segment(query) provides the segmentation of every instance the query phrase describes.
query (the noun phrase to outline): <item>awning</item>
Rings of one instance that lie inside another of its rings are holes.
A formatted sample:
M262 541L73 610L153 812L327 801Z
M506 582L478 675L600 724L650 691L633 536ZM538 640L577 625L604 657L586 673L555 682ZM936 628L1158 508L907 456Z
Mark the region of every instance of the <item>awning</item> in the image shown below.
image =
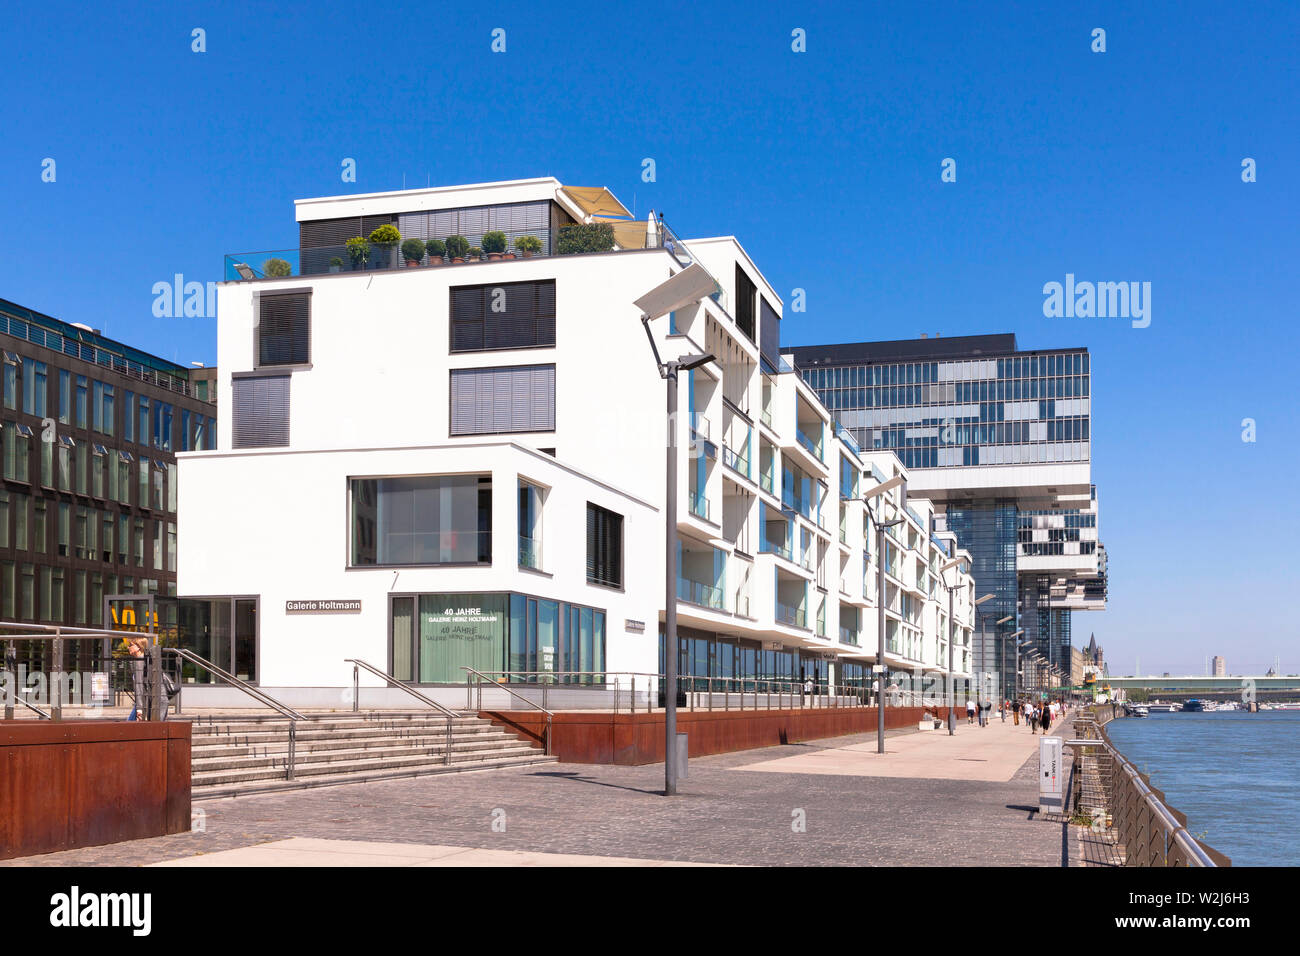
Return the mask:
M648 241L647 221L638 221L618 220L602 218L596 220L612 227L615 242L618 248L626 250L633 249L656 248L658 244L650 245Z
M562 186L562 191L589 216L631 217L632 213L623 206L606 187L582 187Z

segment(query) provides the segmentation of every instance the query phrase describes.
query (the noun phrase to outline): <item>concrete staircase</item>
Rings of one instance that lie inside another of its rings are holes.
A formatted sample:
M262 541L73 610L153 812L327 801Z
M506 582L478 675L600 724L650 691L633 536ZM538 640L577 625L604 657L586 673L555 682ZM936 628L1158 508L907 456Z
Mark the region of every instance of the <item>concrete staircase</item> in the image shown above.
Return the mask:
M424 711L412 713L386 712L304 715L312 719L297 722L293 780L287 779L290 720L279 716L199 716L192 721L192 798L203 799L412 776L550 763L557 759L545 755L540 747L468 712L453 718L450 764L446 762L446 717Z

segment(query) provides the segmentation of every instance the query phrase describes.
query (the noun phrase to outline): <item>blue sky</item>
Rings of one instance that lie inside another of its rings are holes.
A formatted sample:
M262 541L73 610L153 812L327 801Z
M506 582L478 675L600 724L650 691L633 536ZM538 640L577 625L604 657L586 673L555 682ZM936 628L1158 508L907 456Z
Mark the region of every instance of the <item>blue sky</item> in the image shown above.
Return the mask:
M1286 671L1300 671L1296 618L1287 611L1300 582L1291 550L1300 534L1293 497L1298 429L1290 398L1298 345L1290 267L1297 261L1297 5L1181 3L975 4L565 4L386 3L316 3L293 12L249 4L147 4L94 8L54 3L6 10L0 222L10 243L0 262L0 295L180 361L216 361L214 320L154 318L152 285L180 273L196 281L220 280L223 254L294 246L294 197L546 175L579 185L607 185L642 215L653 206L680 235L736 234L783 297L805 288L809 309L783 323L786 344L1014 331L1023 347L1087 346L1093 354L1093 458L1111 570L1110 610L1076 617L1076 636L1095 631L1117 670L1201 672L1205 655L1224 653L1231 671L1262 671L1278 654ZM1042 286L1070 271L1081 279L1152 282L1152 325L1139 330L1120 319L1044 318ZM939 181L944 157L957 159L957 183ZM339 181L344 157L357 160L357 183ZM1257 160L1258 182L1241 182L1242 158ZM193 28L206 30L207 53L190 52ZM506 53L490 52L492 29L506 29ZM1257 420L1257 442L1242 442L1242 418ZM656 160L657 182L641 182L643 158ZM1106 29L1106 53L1090 51L1095 27ZM807 53L791 51L793 29L806 30ZM41 182L43 158L56 160L57 181Z

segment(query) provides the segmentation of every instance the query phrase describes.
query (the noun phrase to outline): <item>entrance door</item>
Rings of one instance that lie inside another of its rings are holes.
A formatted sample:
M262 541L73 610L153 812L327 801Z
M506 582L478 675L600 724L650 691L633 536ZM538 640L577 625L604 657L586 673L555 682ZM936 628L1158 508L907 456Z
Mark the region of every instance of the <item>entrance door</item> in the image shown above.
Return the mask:
M257 601L253 599L235 599L234 604L234 629L233 627L235 672L236 677L249 682L256 682L257 678L256 662L257 646Z

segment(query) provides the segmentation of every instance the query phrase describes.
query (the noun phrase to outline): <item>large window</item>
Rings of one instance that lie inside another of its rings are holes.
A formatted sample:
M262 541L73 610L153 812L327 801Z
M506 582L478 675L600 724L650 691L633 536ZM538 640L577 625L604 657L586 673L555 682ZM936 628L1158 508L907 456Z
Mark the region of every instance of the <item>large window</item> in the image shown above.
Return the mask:
M258 366L305 365L310 363L310 332L311 290L298 290L293 292L264 293L259 296L257 302L258 319L257 332Z
M454 352L555 346L555 280L534 281L457 287L450 288L450 350Z
M617 588L622 588L623 553L622 544L622 516L588 502L587 509L587 578L589 582Z
M555 430L555 365L538 365L480 369L459 369L451 371L451 411L450 434L454 436L527 432L547 432Z
M234 448L269 447L283 447L289 444L289 419L290 375L270 375L232 379L233 412L232 417L232 443Z
M736 300L734 317L738 328L751 342L755 341L756 325L755 304L757 292L757 287L738 263L735 268Z
M491 564L492 496L490 475L460 475L351 479L350 488L352 527L350 566L469 564Z
M542 507L545 493L543 489L522 479L519 484L518 519L519 545L519 566L537 569L541 568L541 557Z

